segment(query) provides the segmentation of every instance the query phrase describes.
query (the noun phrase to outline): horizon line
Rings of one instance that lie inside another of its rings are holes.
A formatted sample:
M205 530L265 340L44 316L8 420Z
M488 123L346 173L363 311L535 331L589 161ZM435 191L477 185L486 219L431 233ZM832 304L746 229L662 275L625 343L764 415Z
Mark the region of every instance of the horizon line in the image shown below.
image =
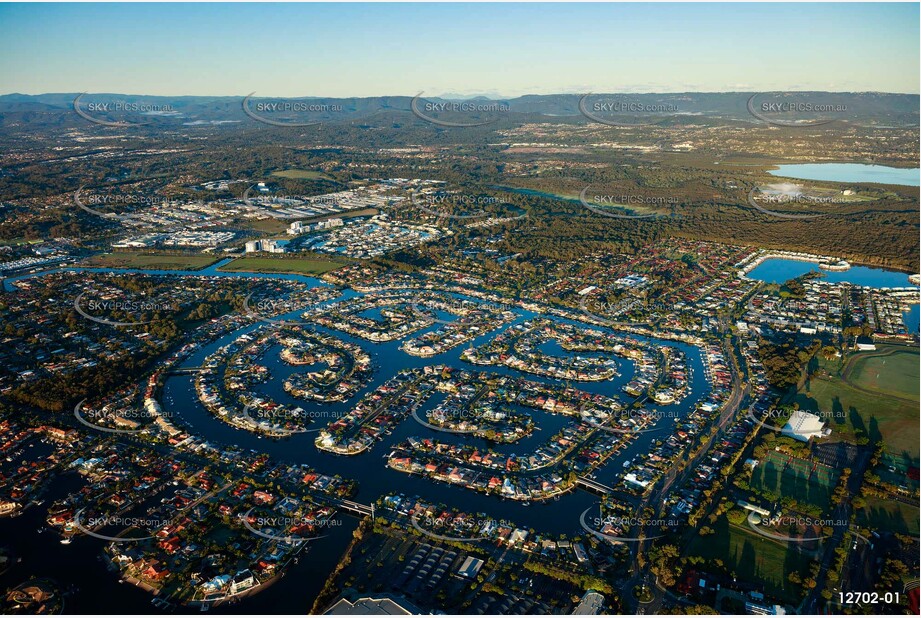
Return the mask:
M540 93L536 92L520 94L512 96L491 96L479 94L459 95L453 93L431 94L427 98L466 99L479 98L491 100L515 99L527 96L555 96L612 95L669 95L692 94L777 94L810 93L835 94L869 94L921 96L921 92L908 92L873 90L794 90L702 90L632 91L592 91ZM253 94L149 94L109 91L85 92L74 91L70 92L45 92L36 94L21 92L0 93L0 97L17 96L37 97L48 96L108 95L110 94L136 97L243 98L250 96L254 98L293 99L315 98L332 99L359 99L413 97L421 96L424 92L413 94L371 94L344 96L318 95L296 95L280 96L268 94L264 95Z

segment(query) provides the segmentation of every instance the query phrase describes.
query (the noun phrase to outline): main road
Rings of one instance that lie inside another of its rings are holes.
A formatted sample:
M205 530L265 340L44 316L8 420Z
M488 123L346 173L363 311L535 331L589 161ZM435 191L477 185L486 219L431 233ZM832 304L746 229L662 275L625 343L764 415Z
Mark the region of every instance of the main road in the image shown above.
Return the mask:
M716 430L706 443L698 450L697 454L680 469L674 468L658 482L637 507L636 515L641 516L650 505L659 505L655 519L660 519L665 513L664 502L670 490L676 483L680 487L691 475L716 441L720 438L750 394L750 385L742 382L740 368L734 343L730 339L723 341L724 354L731 359L733 378L731 392L715 425ZM643 540L634 544L631 571L635 574L624 583L622 598L631 611L651 614L658 613L667 597L676 602L689 602L660 587L657 582L651 588L654 597L649 603L640 603L632 594L633 588L641 583L647 584L651 576L649 561L641 568L639 562L639 557L647 541ZM647 538L656 536L660 531L660 526L654 522L641 526L640 536Z

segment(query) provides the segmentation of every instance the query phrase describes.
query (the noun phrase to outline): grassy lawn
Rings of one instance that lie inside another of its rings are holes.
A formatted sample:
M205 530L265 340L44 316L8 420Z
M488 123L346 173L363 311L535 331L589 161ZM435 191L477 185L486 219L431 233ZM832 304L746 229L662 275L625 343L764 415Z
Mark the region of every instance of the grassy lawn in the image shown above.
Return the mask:
M270 174L273 176L291 179L327 180L335 180L321 171L290 169L288 170L277 171Z
M886 346L879 351L892 352L884 356L870 354L858 356L848 377L848 382L857 387L885 395L889 394L919 402L919 352L917 348L890 347Z
M919 456L919 404L882 394L875 394L856 389L839 377L809 379L794 398L800 408L809 411L821 411L832 414L829 420L832 431L832 439L841 438L852 441L860 434L865 434L872 442L882 436L887 449L892 453L905 456L917 463Z
M289 223L272 218L266 218L266 219L246 221L242 226L248 229L266 234L272 234L283 235L285 231L289 226Z
M800 502L815 505L824 511L828 508L832 491L839 475L820 465L812 472L812 465L805 461L795 458L789 463L789 457L772 452L753 471L750 484L753 489L759 489L780 496L790 497Z
M200 270L218 261L219 257L199 255L173 255L133 252L120 252L93 256L81 262L80 266L95 268L126 268L164 270Z
M331 258L296 257L282 258L258 257L248 257L237 259L221 267L221 271L237 271L271 273L284 273L308 275L320 275L346 265L348 262Z
M919 533L919 508L896 501L872 497L866 499L866 507L857 512L857 520L859 525L878 530L883 530L908 534L916 537Z
M709 560L719 560L740 579L754 583L763 582L767 593L794 604L798 603L801 598L800 587L787 581L786 574L795 571L805 575L811 558L807 555L799 552L796 543L784 543L763 537L742 527L730 524L724 514L711 526L715 533L705 536L696 536L689 545L687 554L691 556L701 556Z

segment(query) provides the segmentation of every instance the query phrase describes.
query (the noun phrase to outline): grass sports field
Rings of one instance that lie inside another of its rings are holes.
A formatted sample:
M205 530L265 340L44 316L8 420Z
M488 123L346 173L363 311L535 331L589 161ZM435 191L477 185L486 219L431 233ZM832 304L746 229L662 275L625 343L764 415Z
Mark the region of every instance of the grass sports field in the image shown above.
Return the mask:
M200 270L218 261L218 257L195 255L174 255L128 252L122 252L97 255L89 258L80 263L79 266L94 268L127 268L161 270Z
M303 257L289 258L246 257L237 259L221 267L221 271L236 271L274 273L286 273L306 275L320 275L344 266L348 262L332 259L319 259Z
M802 459L794 458L770 450L764 460L753 470L750 484L753 489L761 490L780 497L790 497L802 503L808 503L826 510L839 475L836 470L820 464L814 465Z
M265 219L248 221L243 224L246 228L265 234L278 235L283 235L285 231L288 227L288 223L272 218Z
M846 374L846 381L856 388L873 391L885 395L893 395L919 402L919 353L917 348L886 347L880 350L883 354L856 355L850 372Z
M855 354L838 377L834 371L831 376L813 378L807 381L797 394L795 400L801 409L831 413L830 425L833 439L837 436L852 440L863 433L872 441L882 437L889 452L900 457L906 457L917 463L919 459L919 442L921 435L919 428L918 369L919 359L918 350L902 346L883 346L875 352Z
M861 525L877 529L902 533L917 536L919 532L919 507L892 500L871 497L866 499L866 507L857 512L857 522Z
M290 179L328 180L334 180L323 172L308 170L303 170L291 169L289 170L284 170L274 172L270 175Z
M700 556L710 560L722 560L725 566L743 580L751 582L763 581L768 593L789 602L797 603L801 597L800 588L787 580L786 575L794 570L806 576L810 557L798 551L795 543L785 543L766 538L741 527L730 524L724 514L713 524L714 534L694 537L687 551L690 556Z

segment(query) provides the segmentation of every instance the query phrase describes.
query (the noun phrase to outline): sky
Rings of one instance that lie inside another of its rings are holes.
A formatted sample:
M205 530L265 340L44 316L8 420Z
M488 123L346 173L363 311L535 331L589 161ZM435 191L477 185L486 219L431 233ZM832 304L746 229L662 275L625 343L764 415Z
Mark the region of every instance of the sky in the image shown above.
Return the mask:
M555 93L810 90L919 93L919 3L691 4L89 4L0 4L0 93L84 92L161 95L329 96L334 97L397 95L512 96Z

